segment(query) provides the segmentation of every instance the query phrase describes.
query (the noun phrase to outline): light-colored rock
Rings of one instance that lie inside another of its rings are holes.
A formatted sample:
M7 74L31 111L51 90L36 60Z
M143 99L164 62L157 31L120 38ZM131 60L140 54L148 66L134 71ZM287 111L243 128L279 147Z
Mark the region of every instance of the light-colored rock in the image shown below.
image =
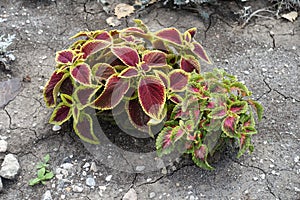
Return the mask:
M108 175L105 179L108 183L112 178L112 175Z
M6 152L7 150L7 142L4 140L0 140L0 152Z
M0 176L0 193L2 191L3 187L2 180Z
M51 191L49 190L47 190L43 195L41 200L52 200Z
M155 197L156 196L155 192L150 192L149 195L150 200L151 199Z
M86 179L86 185L91 186L89 187L94 187L96 184L95 179L91 177L90 177Z
M57 125L54 125L52 128L52 130L56 132L57 131L61 130L61 126Z
M123 196L122 200L137 200L137 195L136 191L132 188Z
M83 192L83 190L84 188L80 186L76 185L73 185L72 188L73 192L79 193Z
M82 168L86 168L90 167L90 165L87 161L83 166Z
M16 157L12 154L7 154L5 157L1 167L0 174L1 177L8 179L14 179L18 173L20 169L20 166L18 161Z
M71 163L64 163L60 166L64 169L67 170L69 170L73 168L73 164Z
M95 172L99 171L98 170L98 169L95 162L92 162L90 167L90 171Z
M139 172L144 170L145 168L145 166L136 166L136 171L138 171Z

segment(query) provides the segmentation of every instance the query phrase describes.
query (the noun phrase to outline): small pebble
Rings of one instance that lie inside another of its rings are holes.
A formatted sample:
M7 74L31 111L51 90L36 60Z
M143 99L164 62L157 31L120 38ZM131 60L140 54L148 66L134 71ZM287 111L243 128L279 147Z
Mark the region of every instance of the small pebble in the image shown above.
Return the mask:
M52 130L56 132L57 131L61 130L61 126L57 125L54 125L52 128Z
M157 195L153 192L150 192L149 197L151 199L155 197Z
M83 166L83 168L87 168L91 166L90 165L87 161Z
M295 192L300 192L300 188L294 187Z
M67 170L69 170L73 168L73 164L71 163L64 163L60 166L64 169Z
M139 172L144 170L145 168L145 166L136 166L136 171L140 171Z
M265 174L261 174L260 176L263 181L265 178Z
M256 181L258 180L258 177L253 177L253 180Z
M151 178L149 178L145 181L149 182L153 179Z
M246 71L243 72L244 74L249 75L250 73L250 72L246 70Z
M112 175L108 175L105 179L107 182L111 181L112 177Z
M66 197L67 196L63 194L59 197L62 199L65 199Z
M73 185L72 188L73 191L77 193L79 193L83 192L83 187L81 187L77 185Z
M294 158L294 162L297 163L299 162L299 156L297 156ZM1 146L1 145L0 144L0 146Z
M269 168L270 166L270 168L274 168L274 164L270 164Z
M167 173L167 169L164 167L161 172L162 174L166 175Z
M43 194L42 199L43 200L52 200L51 192L52 191L48 190Z
M30 24L30 20L28 20L24 21L28 24Z
M90 177L86 179L86 185L91 186L89 187L94 187L96 184L95 179Z
M0 152L6 152L7 150L7 145L8 145L6 141L4 140L0 140Z
M92 162L90 167L90 171L95 172L99 171L98 170L95 162Z

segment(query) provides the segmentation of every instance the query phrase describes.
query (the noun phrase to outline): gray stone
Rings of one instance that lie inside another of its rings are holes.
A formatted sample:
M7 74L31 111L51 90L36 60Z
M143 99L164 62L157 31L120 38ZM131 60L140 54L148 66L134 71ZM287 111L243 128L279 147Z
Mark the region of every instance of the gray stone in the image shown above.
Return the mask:
M47 190L43 195L41 200L52 200L51 191L49 190Z
M0 176L0 193L2 191L3 187L2 180Z
M91 186L89 187L94 187L96 184L95 179L91 177L90 177L86 179L86 185Z
M79 193L83 192L83 190L84 188L78 185L73 185L72 188L73 191L77 193Z
M20 169L20 166L18 161L16 157L12 154L7 154L5 157L1 167L0 174L1 177L8 179L14 179L18 173Z
M0 140L0 152L6 152L7 150L7 142L4 140Z
M64 163L60 166L64 169L67 170L69 170L73 168L73 164L71 163Z
M145 166L136 166L136 171L140 171L139 172L144 170L145 168Z
M137 200L137 195L136 191L132 188L123 196L122 200Z
M95 162L92 162L90 167L90 171L95 172L99 171L98 170L98 169Z
M156 196L155 192L150 192L149 195L150 200L151 199L155 197Z
M108 183L112 178L112 175L108 175L105 179Z

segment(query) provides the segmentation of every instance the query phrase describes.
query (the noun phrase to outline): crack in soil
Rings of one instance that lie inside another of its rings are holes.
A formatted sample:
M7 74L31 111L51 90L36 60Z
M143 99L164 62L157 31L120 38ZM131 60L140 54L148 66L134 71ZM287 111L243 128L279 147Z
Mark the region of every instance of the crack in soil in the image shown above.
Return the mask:
M251 165L246 165L234 159L230 158L229 159L231 160L235 163L240 164L238 165L248 168L250 168L248 167L256 169L260 171L265 175L265 180L266 178L267 185L266 185L269 192L275 199L277 199L281 200L281 198L276 195L273 191L270 185L270 182L267 176L268 175L265 171L265 170L259 167Z

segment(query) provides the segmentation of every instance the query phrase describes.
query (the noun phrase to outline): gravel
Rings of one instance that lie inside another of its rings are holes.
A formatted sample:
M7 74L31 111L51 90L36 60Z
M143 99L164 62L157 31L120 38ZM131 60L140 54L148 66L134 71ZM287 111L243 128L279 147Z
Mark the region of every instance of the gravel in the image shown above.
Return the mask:
M5 157L1 167L0 174L0 176L7 179L11 179L11 180L15 179L20 169L20 166L18 161L15 155L11 154L7 154Z

